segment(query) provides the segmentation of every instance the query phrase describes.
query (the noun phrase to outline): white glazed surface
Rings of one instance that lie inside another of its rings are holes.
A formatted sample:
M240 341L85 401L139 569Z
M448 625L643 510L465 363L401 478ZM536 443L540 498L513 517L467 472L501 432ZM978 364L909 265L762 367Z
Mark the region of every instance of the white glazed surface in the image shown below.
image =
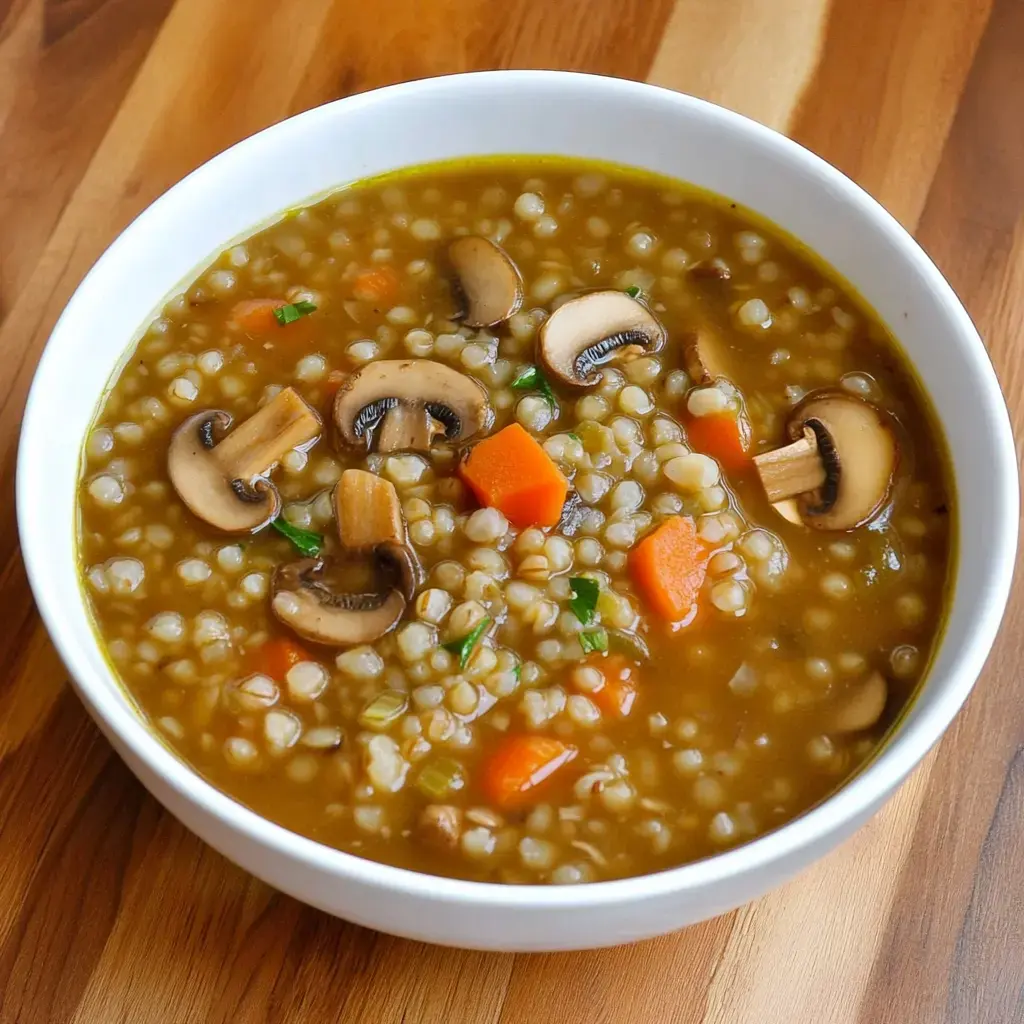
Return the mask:
M950 288L916 244L882 208L838 172L784 137L734 114L684 95L624 81L553 72L495 72L427 80L364 94L309 111L250 138L203 166L153 204L118 238L85 279L55 328L37 372L24 419L16 484L22 551L40 612L84 702L122 757L152 793L195 833L252 873L301 900L358 923L422 940L488 949L551 950L609 945L656 935L728 910L779 884L848 836L876 810L939 737L968 695L991 647L1008 594L1016 544L1018 493L1016 461L1007 413L983 344ZM833 265L894 329L932 398L948 438L958 490L959 570L950 621L924 690L881 756L826 803L766 837L713 858L656 875L576 887L509 887L434 878L366 861L327 848L273 825L207 785L154 737L116 683L96 641L81 595L73 540L79 448L104 388L131 340L168 294L233 239L282 210L339 185L404 166L472 154L555 153L627 163L680 178L732 198L782 226Z

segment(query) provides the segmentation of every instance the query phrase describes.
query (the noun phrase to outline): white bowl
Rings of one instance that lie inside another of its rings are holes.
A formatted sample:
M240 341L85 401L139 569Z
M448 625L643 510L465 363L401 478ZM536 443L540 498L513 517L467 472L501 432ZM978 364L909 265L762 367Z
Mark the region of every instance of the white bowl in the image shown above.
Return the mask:
M237 864L298 899L363 925L422 940L488 949L551 950L607 945L653 936L723 912L765 892L832 848L872 815L940 736L965 700L985 661L1007 599L1016 543L1019 487L1009 419L983 344L952 290L914 241L880 206L839 172L786 138L735 114L686 96L626 81L554 72L495 72L426 80L359 95L301 114L248 139L202 166L147 209L112 245L73 295L42 356L26 410L19 454L17 504L23 554L40 612L85 704L121 756L152 793L187 826ZM945 429L958 487L957 579L949 622L923 691L880 756L826 802L769 835L718 856L659 874L583 886L527 887L472 883L418 874L346 855L271 824L207 784L158 741L114 680L83 606L75 554L76 491L80 446L100 398L131 340L166 296L225 245L283 210L336 186L404 166L468 155L509 153L563 154L631 164L690 182L730 197L785 228L832 264L890 325L916 367Z

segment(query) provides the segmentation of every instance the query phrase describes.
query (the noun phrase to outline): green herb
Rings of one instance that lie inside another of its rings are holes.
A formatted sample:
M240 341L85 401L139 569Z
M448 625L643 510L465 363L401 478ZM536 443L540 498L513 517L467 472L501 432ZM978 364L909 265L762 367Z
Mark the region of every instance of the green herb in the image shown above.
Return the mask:
M285 326L298 320L302 317L316 311L317 307L314 303L307 301L301 301L279 307L273 310L274 315L280 326Z
M271 526L292 543L299 553L306 557L317 557L323 549L323 536L314 532L296 527L280 517L272 521Z
M513 669L514 674L517 682L521 681L522 672L522 668L521 663L517 663Z
M642 289L637 286L631 286L625 289L625 291L632 299L639 299L642 295Z
M600 590L599 584L594 580L584 577L571 577L569 583L573 595L569 603L569 607L583 625L589 625L594 616Z
M441 757L425 765L418 775L416 781L416 787L427 796L433 799L442 799L451 792L461 790L465 784L462 767L459 763L449 758Z
M606 632L602 627L595 630L585 631L579 634L579 638L582 649L586 653L603 652L608 650L608 636Z
M489 617L485 617L470 633L463 637L446 642L441 645L444 649L458 656L460 669L465 667L478 640L483 636L491 621Z
M535 365L530 365L523 369L510 384L513 389L535 391L540 392L553 408L557 408L557 399L547 379L540 368Z
M573 432L568 432L567 436L579 443L582 444L582 440L580 436Z
M358 719L359 723L366 728L377 730L382 730L398 719L405 711L408 705L408 699L405 693L387 688L371 700L360 713Z
M536 365L528 365L517 375L510 385L513 389L522 390L536 390L538 387L538 381L543 377L542 373Z

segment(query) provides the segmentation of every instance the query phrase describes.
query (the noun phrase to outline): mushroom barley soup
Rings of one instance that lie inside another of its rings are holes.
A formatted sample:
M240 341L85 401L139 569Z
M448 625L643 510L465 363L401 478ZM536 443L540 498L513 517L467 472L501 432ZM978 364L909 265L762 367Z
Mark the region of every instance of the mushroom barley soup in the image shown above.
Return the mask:
M912 696L938 640L951 570L951 493L942 442L916 382L884 327L836 280L774 230L716 198L637 172L562 160L510 158L414 170L344 189L228 248L148 326L106 397L85 446L80 518L81 572L100 636L125 686L167 744L214 785L272 821L341 850L426 872L509 883L569 883L638 875L701 858L772 830L821 801L864 763Z

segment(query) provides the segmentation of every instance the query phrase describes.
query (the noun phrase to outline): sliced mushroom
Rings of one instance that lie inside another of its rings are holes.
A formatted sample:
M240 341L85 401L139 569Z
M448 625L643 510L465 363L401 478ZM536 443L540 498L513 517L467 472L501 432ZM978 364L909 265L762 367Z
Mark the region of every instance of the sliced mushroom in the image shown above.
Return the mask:
M370 550L382 542L404 547L407 542L405 524L397 491L391 482L365 470L349 469L343 473L333 492L333 506L341 543L347 549L357 551Z
M501 323L519 310L523 299L523 283L519 271L505 251L484 236L464 236L453 241L448 248L448 256L454 275L455 291L464 304L460 318L468 327L487 327Z
M352 592L342 589L332 577L336 564L319 559L304 559L278 568L274 574L272 609L277 618L304 639L333 646L347 646L372 642L390 631L401 619L408 601L400 587L402 568L397 564L387 565L386 559L376 556L377 568L388 577L377 580L377 589Z
M841 733L859 732L871 728L881 718L887 702L888 690L885 678L875 670L857 684L856 688L845 694L832 706L827 731Z
M655 351L663 345L666 337L665 329L645 305L623 292L610 290L584 294L563 304L541 326L539 341L539 358L545 370L564 384L577 387L591 387L600 382L599 366L623 356Z
M700 325L691 331L683 343L684 366L693 384L704 385L710 384L719 378L728 378L727 362L722 340L706 325Z
M753 458L768 500L777 505L796 497L802 523L821 530L851 530L869 521L886 501L899 454L892 428L884 414L867 402L842 392L828 391L812 394L795 408L787 425L792 444ZM791 507L782 505L783 514Z
M485 390L476 380L444 364L429 360L387 360L370 363L347 379L339 388L333 408L334 424L344 444L370 449L376 430L377 451L428 450L433 442L441 438L448 442L462 442L488 428L494 418Z
M332 496L343 553L332 559L305 559L279 568L274 576L272 609L278 618L304 638L329 645L340 646L372 642L392 629L399 622L420 581L420 566L407 539L406 529L397 492L391 483L363 470L351 469L344 472Z
M225 533L242 534L258 530L276 517L280 509L279 494L266 476L286 453L315 439L321 432L321 419L292 388L285 388L259 411L232 430L232 416L223 410L207 410L189 417L176 430L169 445L167 465L169 478L182 501L196 516Z

